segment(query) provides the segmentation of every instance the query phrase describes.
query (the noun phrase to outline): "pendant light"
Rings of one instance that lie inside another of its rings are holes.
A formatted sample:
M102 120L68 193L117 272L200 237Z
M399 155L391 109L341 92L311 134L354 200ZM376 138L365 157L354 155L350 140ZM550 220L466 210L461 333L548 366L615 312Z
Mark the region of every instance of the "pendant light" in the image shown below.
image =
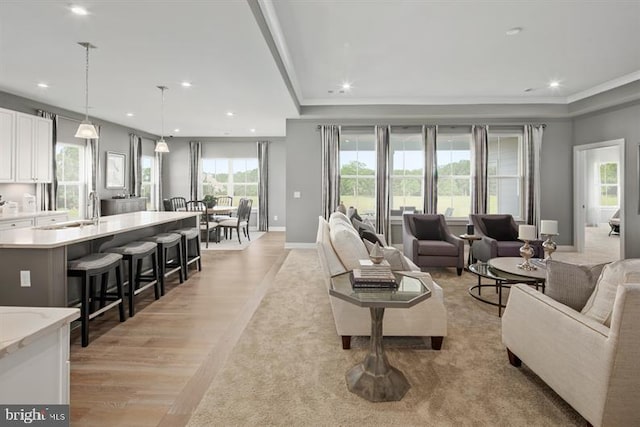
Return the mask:
M164 95L164 91L168 89L166 86L157 86L161 91L161 136L159 141L157 141L155 148L155 152L168 153L169 149L167 144L164 140Z
M77 42L86 49L86 69L85 102L85 119L81 122L75 135L76 138L93 139L98 139L99 137L96 129L93 124L89 120L88 115L89 101L89 97L88 93L89 89L89 49L97 47L88 42Z

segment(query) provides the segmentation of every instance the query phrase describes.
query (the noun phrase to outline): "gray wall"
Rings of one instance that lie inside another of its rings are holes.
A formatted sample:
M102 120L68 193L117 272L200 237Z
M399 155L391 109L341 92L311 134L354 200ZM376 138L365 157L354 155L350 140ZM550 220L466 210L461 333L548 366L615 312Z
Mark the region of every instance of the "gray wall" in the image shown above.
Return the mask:
M321 157L320 136L317 126L321 124L360 125L368 124L411 125L426 124L453 125L474 124L505 125L543 122L547 123L542 150L542 177L541 218L558 220L561 232L556 241L562 245L571 245L573 240L572 225L572 138L572 119L543 118L536 116L521 118L488 119L479 106L476 117L435 118L428 116L417 118L408 109L407 118L398 118L396 113L393 117L384 115L381 109L379 119L366 118L342 119L287 119L287 176L286 199L287 209L286 242L290 244L314 242L317 228L317 217L322 214L321 203ZM334 117L341 113L356 114L357 108L337 108L333 112L325 106L321 111L328 116ZM301 191L301 199L293 199L293 191ZM540 112L539 107L533 106L531 111ZM463 111L467 112L470 106L463 106ZM557 108L552 108L553 115L557 114Z
M106 151L113 151L127 154L127 162L129 158L129 133L135 133L142 137L156 140L157 136L128 127L90 117L93 123L100 126L99 152L100 165L98 185L99 198L109 198L116 194L123 192L125 190L106 190L105 185L105 174L104 165L106 161ZM59 140L66 138L72 138L79 123L84 118L83 114L63 109L0 91L0 107L35 115L39 108L73 120L59 120ZM10 194L14 194L17 188L20 193L27 192L35 194L35 185L27 184L5 184L0 186L0 194ZM127 163L126 179L128 183L129 168Z
M283 137L254 137L250 138L228 137L226 138L171 138L168 143L171 152L163 156L163 193L165 198L180 196L190 199L189 172L189 141L198 140L202 142L202 157L237 158L257 157L256 140L270 140L269 151L269 227L284 227L286 223L285 194L286 174L285 175L286 155L285 142ZM273 220L276 215L278 220ZM256 222L254 218L252 225Z
M612 108L578 117L574 121L574 145L579 145L623 138L625 142L625 150L623 154L625 171L624 193L625 201L624 216L621 231L624 235L625 241L624 258L640 258L640 231L639 196L640 190L638 164L638 153L640 142L640 102L635 102L619 107Z

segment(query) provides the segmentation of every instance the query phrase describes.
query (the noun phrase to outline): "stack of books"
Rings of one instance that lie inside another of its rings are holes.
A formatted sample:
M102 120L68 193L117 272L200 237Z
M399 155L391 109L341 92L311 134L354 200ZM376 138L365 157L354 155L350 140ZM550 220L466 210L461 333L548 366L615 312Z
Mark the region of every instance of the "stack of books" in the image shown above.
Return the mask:
M352 270L351 278L352 288L383 288L387 289L392 288L397 288L398 285L388 262L384 260L379 264L375 264L368 260L360 260L360 268Z

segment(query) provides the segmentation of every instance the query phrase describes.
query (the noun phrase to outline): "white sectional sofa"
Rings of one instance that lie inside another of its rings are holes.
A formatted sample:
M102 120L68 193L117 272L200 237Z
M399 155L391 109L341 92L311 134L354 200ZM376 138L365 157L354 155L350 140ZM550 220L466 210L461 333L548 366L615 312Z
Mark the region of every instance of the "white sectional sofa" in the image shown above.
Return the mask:
M408 309L386 309L383 323L383 336L424 336L431 337L432 349L440 350L444 338L447 334L447 314L443 301L443 290L432 281L428 273L422 273L414 263L403 257L402 263L415 274L422 275L432 293L430 298ZM325 280L328 290L331 277L345 273L355 268L353 263L362 258L368 258L368 253L362 240L345 215L338 213L333 213L328 223L323 217L319 217L317 237L317 249L325 275ZM329 295L337 333L342 337L343 349L350 349L351 336L371 336L371 319L369 309L360 307Z

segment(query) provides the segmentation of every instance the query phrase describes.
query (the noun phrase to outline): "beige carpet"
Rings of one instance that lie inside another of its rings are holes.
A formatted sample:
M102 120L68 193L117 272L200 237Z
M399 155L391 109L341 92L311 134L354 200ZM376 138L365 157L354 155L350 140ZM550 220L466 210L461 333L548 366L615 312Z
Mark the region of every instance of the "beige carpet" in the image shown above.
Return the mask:
M215 378L189 423L190 426L235 425L290 425L333 426L337 425L490 426L534 426L583 425L585 421L527 368L516 369L510 366L500 339L500 322L494 307L478 302L467 294L468 287L476 278L465 272L461 278L445 268L431 274L444 289L449 323L449 334L441 351L431 351L429 341L417 338L385 339L389 361L404 372L413 387L401 402L370 403L349 392L345 383L345 372L364 358L367 339L355 339L353 350L343 351L335 328L316 253L312 250L292 250L220 373Z

